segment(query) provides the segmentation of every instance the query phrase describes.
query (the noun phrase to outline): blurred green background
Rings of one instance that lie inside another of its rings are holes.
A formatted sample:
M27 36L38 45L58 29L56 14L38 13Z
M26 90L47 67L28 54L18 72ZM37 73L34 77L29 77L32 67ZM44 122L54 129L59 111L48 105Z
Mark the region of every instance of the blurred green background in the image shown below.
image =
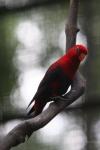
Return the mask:
M67 14L68 16L69 1L60 1L40 0L36 1L28 0L30 1L24 0L15 2L14 0L4 1L0 0L0 111L0 139L6 134L17 124L25 117L26 113L26 108L31 99L34 95L39 83L48 67L52 62L65 53L65 32L64 32L66 20ZM99 82L100 72L100 58L99 60L100 54L99 50L100 44L100 0L93 0L89 1L85 0L80 0L79 12L78 19L78 27L81 29L77 36L77 43L84 44L88 47L89 51L89 55L82 65L80 69L87 81L87 87L86 91L85 96L81 97L73 106L61 113L46 126L42 129L34 133L30 139L25 143L18 146L19 147L12 148L12 150L56 150L100 150L100 135L99 131L100 125L100 113L99 106L100 92L99 94L100 86Z

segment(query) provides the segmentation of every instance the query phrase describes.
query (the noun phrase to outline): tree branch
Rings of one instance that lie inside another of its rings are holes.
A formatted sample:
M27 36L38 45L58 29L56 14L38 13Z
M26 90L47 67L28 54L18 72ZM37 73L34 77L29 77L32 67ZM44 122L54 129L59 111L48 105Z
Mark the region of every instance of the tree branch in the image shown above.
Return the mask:
M76 44L76 35L79 30L77 27L77 17L78 19L77 15L78 17L78 12L79 0L70 0L70 5L68 19L66 19L67 21L65 28L66 38L66 51L74 45Z
M36 117L22 122L22 123L18 125L12 130L8 133L1 142L0 146L0 150L8 150L12 147L24 142L25 142L25 140L26 136L30 137L33 132L41 128L47 124L49 122L60 112L67 106L71 104L73 102L81 95L84 93L85 85L84 79L83 78L80 73L79 74L78 79L76 75L74 82L73 80L73 82L71 91L65 96L66 100L62 98L62 102L60 98L60 96L57 101L50 104L48 108L46 110Z
M0 150L8 150L14 146L15 146L21 143L25 142L25 138L28 136L29 138L33 132L41 128L47 124L49 122L60 112L67 106L71 104L72 103L84 93L85 87L85 81L81 74L78 71L75 77L71 86L71 89L69 93L68 93L63 97L56 97L57 101L51 103L47 109L39 115L37 117L30 119L24 121L18 125L6 135L2 141L1 140L0 146ZM70 0L70 7L68 20L68 24L66 26L66 30L65 28L66 34L66 49L74 45L76 41L76 35L78 30L76 24L77 26L77 21L78 3L79 3L78 0Z

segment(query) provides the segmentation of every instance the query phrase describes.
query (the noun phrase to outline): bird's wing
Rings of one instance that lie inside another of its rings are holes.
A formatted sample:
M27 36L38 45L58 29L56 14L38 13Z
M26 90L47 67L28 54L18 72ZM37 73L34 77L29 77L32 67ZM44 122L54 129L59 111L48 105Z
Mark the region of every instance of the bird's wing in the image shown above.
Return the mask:
M60 71L60 67L58 66L54 68L53 64L52 67L51 65L45 74L39 85L36 93L29 104L27 108L36 100L37 101L40 97L42 99L43 98L43 94L49 94L47 93L48 89L50 91L50 89L49 89L48 88L52 82L56 81L55 80L59 75Z
M39 85L38 90L43 87L48 87L51 83L55 81L55 79L57 79L59 77L61 70L60 66L53 67L53 64L52 67L51 65L45 74Z

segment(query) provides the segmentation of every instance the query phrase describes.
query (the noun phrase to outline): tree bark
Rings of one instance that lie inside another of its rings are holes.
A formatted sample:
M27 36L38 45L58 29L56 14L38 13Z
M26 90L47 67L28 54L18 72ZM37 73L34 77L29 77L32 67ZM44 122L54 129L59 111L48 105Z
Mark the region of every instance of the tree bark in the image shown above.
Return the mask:
M85 87L85 81L82 75L78 71L75 77L71 86L71 89L69 93L68 93L63 97L56 97L56 101L51 103L48 108L39 115L37 117L29 119L24 121L18 125L7 134L2 140L0 144L0 150L9 150L14 146L16 146L21 143L25 142L25 138L28 137L30 137L33 132L43 127L44 126L54 118L57 114L61 112L64 108L72 103L84 93ZM79 30L77 28L77 17L79 0L70 0L70 7L69 11L68 22L66 25L65 31L66 35L66 50L74 45L76 41L76 35Z
M70 5L68 19L66 19L67 21L67 23L65 27L66 39L66 51L71 47L76 44L76 35L79 30L77 27L77 17L78 19L77 15L78 17L78 12L79 0L70 0Z

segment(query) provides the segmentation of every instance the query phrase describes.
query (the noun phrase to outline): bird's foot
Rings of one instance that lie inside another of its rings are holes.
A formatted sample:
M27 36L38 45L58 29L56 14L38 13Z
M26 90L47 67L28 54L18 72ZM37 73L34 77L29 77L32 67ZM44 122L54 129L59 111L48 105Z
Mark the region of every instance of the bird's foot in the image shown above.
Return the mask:
M56 97L52 97L51 100L56 102L56 101L60 100L63 101L67 101L65 100L67 99L62 96L54 96Z

